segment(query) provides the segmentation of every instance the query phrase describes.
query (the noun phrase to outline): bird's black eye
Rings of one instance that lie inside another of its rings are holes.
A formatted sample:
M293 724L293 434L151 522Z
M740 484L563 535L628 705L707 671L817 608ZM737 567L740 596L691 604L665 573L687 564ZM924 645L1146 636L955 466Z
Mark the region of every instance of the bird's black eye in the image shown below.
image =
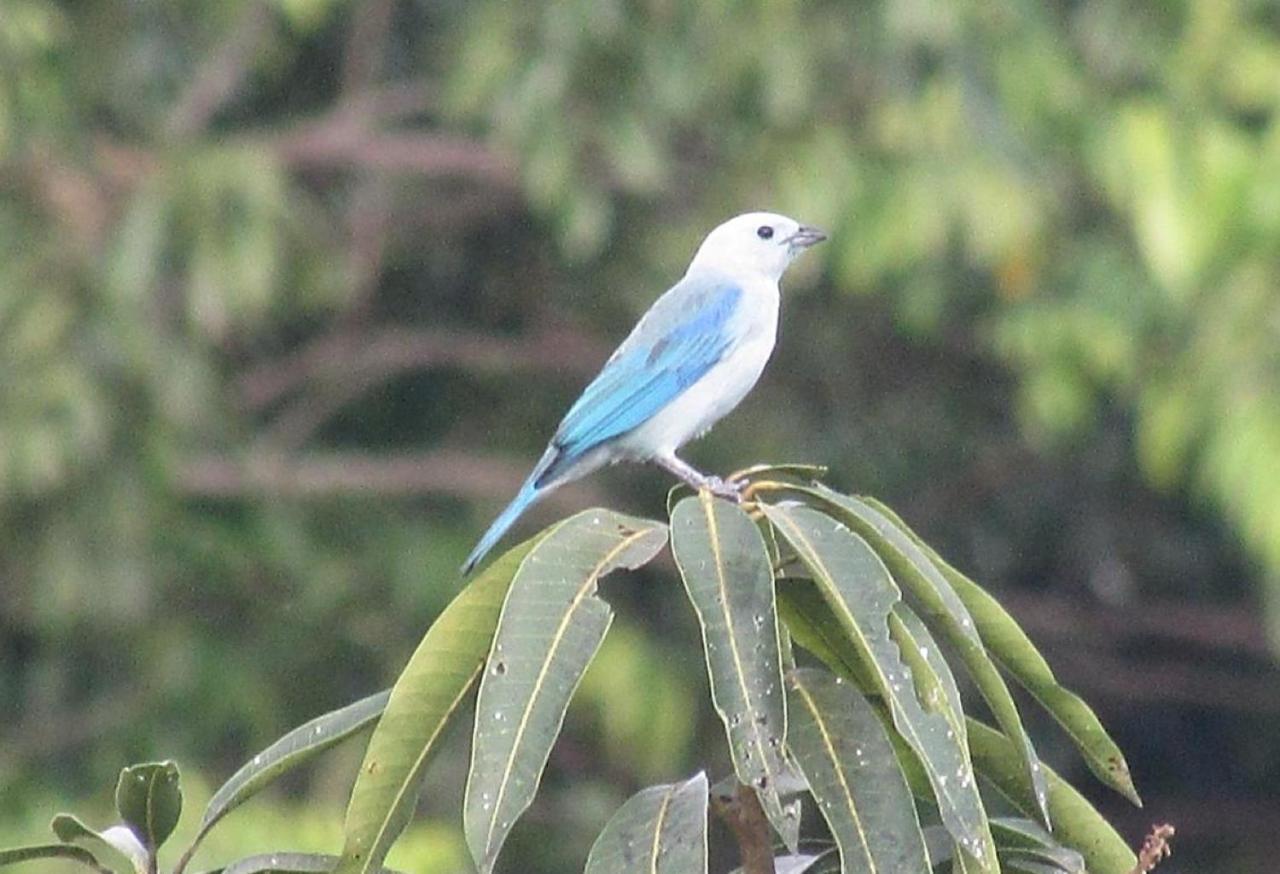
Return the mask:
M757 229L757 236L762 239L765 240L771 239L774 234L774 228L765 224Z

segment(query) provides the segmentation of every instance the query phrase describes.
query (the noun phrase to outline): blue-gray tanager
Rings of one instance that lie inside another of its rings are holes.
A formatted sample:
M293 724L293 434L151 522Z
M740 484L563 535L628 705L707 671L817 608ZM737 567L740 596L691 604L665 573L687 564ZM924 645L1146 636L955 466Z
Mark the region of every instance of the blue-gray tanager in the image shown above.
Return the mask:
M778 214L758 212L736 216L714 229L699 247L684 277L654 303L564 417L548 447L510 505L497 517L463 564L464 574L474 568L527 508L556 487L620 460L653 461L690 485L735 500L742 485L702 474L676 456L678 447L700 435L739 404L758 379L775 345L779 306L779 280L793 259L802 251L826 238L822 232Z

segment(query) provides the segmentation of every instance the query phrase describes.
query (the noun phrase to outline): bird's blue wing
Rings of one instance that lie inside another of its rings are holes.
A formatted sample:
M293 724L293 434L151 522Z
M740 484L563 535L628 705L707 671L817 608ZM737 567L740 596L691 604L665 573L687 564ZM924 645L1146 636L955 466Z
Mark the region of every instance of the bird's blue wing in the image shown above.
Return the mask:
M558 459L543 473L543 482L553 477L556 472L593 449L643 424L708 372L734 344L728 326L743 294L740 286L724 277L687 277L660 299L569 410L551 443L559 449Z

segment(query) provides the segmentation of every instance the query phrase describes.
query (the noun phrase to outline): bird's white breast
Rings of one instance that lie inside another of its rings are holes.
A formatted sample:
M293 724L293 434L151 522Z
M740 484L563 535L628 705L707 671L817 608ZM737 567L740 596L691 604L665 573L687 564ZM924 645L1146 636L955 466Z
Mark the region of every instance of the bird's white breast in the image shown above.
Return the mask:
M777 283L762 277L739 279L744 296L730 323L730 330L737 339L728 354L701 378L650 419L620 439L618 448L633 457L644 458L673 452L683 444L700 435L737 406L758 380L770 357L776 341L779 309L779 292Z

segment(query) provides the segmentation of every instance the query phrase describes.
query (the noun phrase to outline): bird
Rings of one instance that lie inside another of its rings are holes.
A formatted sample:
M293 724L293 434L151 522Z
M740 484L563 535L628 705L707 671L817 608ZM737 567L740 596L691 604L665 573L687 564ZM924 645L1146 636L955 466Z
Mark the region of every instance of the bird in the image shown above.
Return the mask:
M734 409L757 382L774 348L777 336L781 277L797 255L827 238L825 232L782 215L766 212L751 212L733 217L713 229L697 249L683 277L654 302L564 416L542 456L508 506L494 520L462 565L463 575L470 573L528 508L557 487L618 461L654 462L690 486L730 500L740 501L742 484L701 473L676 455L676 451Z

